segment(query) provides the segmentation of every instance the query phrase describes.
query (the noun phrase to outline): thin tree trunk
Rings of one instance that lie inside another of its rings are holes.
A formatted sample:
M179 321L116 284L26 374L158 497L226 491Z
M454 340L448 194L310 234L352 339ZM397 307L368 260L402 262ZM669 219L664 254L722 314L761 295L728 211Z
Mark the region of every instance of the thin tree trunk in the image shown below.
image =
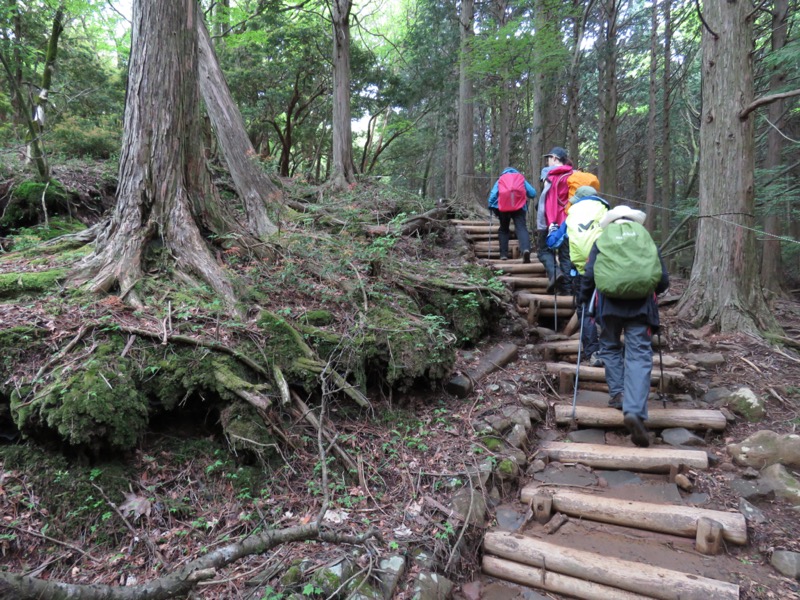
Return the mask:
M729 0L725 2L707 2L703 5L705 24L702 43L703 75L699 183L699 214L694 262L689 284L678 306L679 315L697 325L708 323L722 331L745 331L753 333L779 329L764 300L755 255L753 115L741 120L739 113L753 101L752 36L752 4L745 0Z
M781 209L779 201L776 199L769 203L764 225L765 237L762 247L761 266L761 281L764 288L776 293L781 293L784 281L782 262L780 237L783 233ZM776 100L768 106L768 118L771 124L767 137L767 148L765 168L774 173L782 164L783 137L781 131L784 112L784 101ZM786 45L787 33L787 18L789 5L788 0L775 0L772 15L771 45L773 53L780 51ZM786 74L776 70L770 77L770 93L777 93L784 85Z
M671 39L672 35L671 12L671 0L663 0L664 22L664 49L663 53L664 61L662 80L662 128L661 179L662 190L661 197L661 223L662 239L671 231L672 185L671 162L671 128L670 117L672 104L671 99Z
M468 72L470 62L472 38L474 37L473 25L474 13L474 0L462 0L459 18L461 47L459 73L458 140L456 160L456 189L457 203L466 208L474 208L477 203L477 195L475 191L475 167L473 142L474 124L473 84Z
M584 4L579 0L574 0L573 5L576 16L573 26L573 39L572 56L569 69L567 88L567 101L566 118L567 130L566 143L569 154L575 165L579 164L580 157L579 152L580 145L579 130L579 118L578 113L580 97L580 66L582 54L582 45L586 23L595 0L590 0Z
M199 85L209 117L238 194L243 204L249 231L259 238L276 232L277 228L268 215L268 207L276 208L281 199L281 193L257 162L257 154L247 134L241 114L232 96L217 59L205 24L201 17L197 22L199 53Z
M616 77L617 61L617 27L618 11L617 0L602 0L605 18L602 34L598 40L599 48L599 90L600 116L598 140L599 176L604 193L612 197L618 194L617 175L617 129L618 89Z
M658 0L652 0L650 60L649 89L649 107L647 125L648 134L646 139L647 151L647 183L645 196L646 200L646 210L650 216L645 223L651 234L657 227L656 194L656 121L657 117L656 113L658 34Z
M353 162L350 96L350 14L352 7L352 0L331 0L331 11L333 23L333 167L332 179L335 187L342 188L355 182L355 171Z

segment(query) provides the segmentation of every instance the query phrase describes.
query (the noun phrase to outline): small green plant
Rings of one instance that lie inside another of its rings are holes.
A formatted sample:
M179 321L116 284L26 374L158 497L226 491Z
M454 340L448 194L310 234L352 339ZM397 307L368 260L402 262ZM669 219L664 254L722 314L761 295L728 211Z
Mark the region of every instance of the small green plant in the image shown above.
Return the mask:
M302 592L303 596L318 596L323 594L323 589L316 585L309 583L304 586Z

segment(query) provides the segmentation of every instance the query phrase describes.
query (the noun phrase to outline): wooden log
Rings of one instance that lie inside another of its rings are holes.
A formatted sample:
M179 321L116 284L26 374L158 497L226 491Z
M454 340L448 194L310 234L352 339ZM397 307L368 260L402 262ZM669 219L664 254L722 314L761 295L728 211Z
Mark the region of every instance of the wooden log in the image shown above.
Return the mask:
M535 326L538 321L538 315L540 308L539 302L533 302L528 304L527 319L527 323L531 326Z
M570 336L577 332L580 326L578 314L576 311L564 328L564 335Z
M512 275L502 275L497 278L501 281L510 285L515 289L519 287L531 286L532 287L547 287L547 277L524 277Z
M508 274L544 274L544 266L540 263L531 261L531 263L509 263L509 261L501 261L492 263L493 268L504 272Z
M538 447L552 460L567 463L580 463L594 468L607 469L625 469L635 471L668 473L671 465L686 465L693 468L708 469L708 455L703 451L687 450L671 448L644 448L602 445L598 444L577 444L554 442L544 442Z
M568 317L573 314L574 310L570 308L563 308L559 307L556 311L552 307L542 306L539 313L543 317L551 317L556 314L562 318Z
M485 574L503 580L584 600L610 599L619 600L650 600L650 597L622 590L617 588L572 577L551 571L548 564L548 570L517 563L490 555L484 555L482 562L482 569Z
M725 535L725 528L723 524L712 518L706 517L702 517L697 521L696 540L696 548L698 552L708 555L716 555L721 553L722 549L722 542Z
M491 223L487 220L483 220L477 219L479 220L457 219L449 219L450 223L457 225L478 226L487 226Z
M486 355L481 359L477 366L469 370L463 375L458 375L454 377L446 384L445 389L449 392L461 398L468 396L472 391L475 383L489 373L516 359L518 354L518 347L512 343L503 343L495 347Z
M580 365L580 379L586 381L605 381L605 371L604 367L595 367ZM665 378L665 387L673 386L686 381L685 377L682 373L672 370L665 369L663 373ZM565 370L570 370L574 371L575 365L557 362L555 363L545 363L546 372L556 375ZM651 373L651 386L658 385L661 375L660 369L653 369Z
M462 225L457 228L466 233L490 233L497 234L499 231L499 225L494 225L490 226L488 225Z
M493 251L500 248L499 239L498 241L496 238L491 241L487 241L483 242L481 241L473 243L473 248L476 252L481 251L488 251L490 248ZM512 238L509 242L509 250L515 247L518 247L518 241Z
M723 538L730 543L745 545L747 541L747 525L744 516L738 512L726 512L689 506L656 504L645 502L617 499L598 494L589 494L567 489L551 490L552 510L572 516L607 523L692 538L698 536L699 522L704 519L714 521L720 525ZM540 486L528 485L521 490L520 497L523 503L534 501L543 493Z
M523 304L527 301L538 300L544 307L553 307L554 303L559 307L574 309L575 305L574 298L570 296L547 294L539 294L528 292L521 292L518 296L518 300Z
M543 489L539 489L532 494L529 502L532 507L534 517L538 523L543 524L547 523L550 520L552 511L552 496Z
M739 586L731 583L604 555L568 548L533 538L493 530L485 535L483 545L485 553L530 566L546 569L549 575L553 572L629 591L662 600L739 600ZM617 598L614 594L594 596L596 598Z
M648 427L657 429L679 427L690 429L716 430L720 431L726 429L727 421L723 413L718 410L692 409L671 409L652 409L648 411L648 419L646 423ZM578 406L576 410L577 425L595 427L623 427L623 412L612 408L587 406ZM560 425L564 425L572 421L572 407L567 405L555 405L555 422Z

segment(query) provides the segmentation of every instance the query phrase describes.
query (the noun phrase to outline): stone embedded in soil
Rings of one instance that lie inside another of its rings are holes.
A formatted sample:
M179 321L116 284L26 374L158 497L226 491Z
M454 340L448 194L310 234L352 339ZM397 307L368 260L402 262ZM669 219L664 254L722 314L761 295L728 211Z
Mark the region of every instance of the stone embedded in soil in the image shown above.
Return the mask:
M741 479L736 479L730 482L729 486L732 492L740 497L747 500L766 499L774 497L774 492L771 486L767 483L760 481L749 481Z
M739 511L749 523L761 524L766 522L767 520L763 512L745 499L746 498L740 498L739 503Z
M379 562L381 586L385 598L392 598L400 580L405 572L406 564L405 557L398 555L394 555L383 559Z
M672 446L704 446L706 441L687 429L683 428L670 428L662 430L661 434L662 440L666 443Z
M774 464L762 470L759 481L769 485L774 491L776 496L786 499L794 503L800 502L800 482L782 465L778 464Z
M455 493L451 501L451 507L453 511L464 519L468 521L471 525L480 526L484 524L487 506L483 495L480 491L469 488L463 488Z
M454 585L450 580L439 574L427 572L420 572L416 576L412 584L413 596L416 600L444 600L450 597L453 589Z
M685 361L691 365L695 365L707 369L712 369L725 363L725 357L720 353L689 353L684 356Z
M525 515L508 505L502 505L497 507L495 514L496 521L499 529L512 532L517 531L525 524Z
M789 551L778 550L773 553L771 561L772 566L782 574L787 577L796 579L800 579L800 553Z
M710 501L710 497L708 494L695 492L686 496L684 499L684 503L688 505L695 506L701 506L706 504Z
M573 467L565 467L557 468L551 463L544 471L535 475L534 479L543 483L572 485L585 486L595 486L597 483L597 477L594 473L590 473Z
M730 396L728 404L733 412L740 415L750 422L755 423L762 421L767 413L766 404L763 398L759 398L753 391L746 387L742 387L737 390Z
M619 471L605 471L600 470L595 471L596 475L603 478L611 488L626 485L643 483L639 475L633 472L621 470Z
M764 467L779 463L791 468L800 468L800 436L793 434L781 434L768 430L761 430L751 435L738 444L728 444L727 450L737 464L760 469Z
M576 443L601 444L605 444L605 431L598 429L582 429L580 430L568 432L567 439L570 441Z
M703 402L715 406L727 404L728 400L732 393L732 391L724 387L722 388L713 388L706 392L702 399Z

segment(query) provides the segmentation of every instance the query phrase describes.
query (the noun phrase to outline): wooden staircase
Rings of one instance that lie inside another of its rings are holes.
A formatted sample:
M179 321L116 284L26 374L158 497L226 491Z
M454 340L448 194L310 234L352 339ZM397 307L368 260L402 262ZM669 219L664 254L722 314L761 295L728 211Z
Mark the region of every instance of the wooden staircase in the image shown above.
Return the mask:
M489 530L484 536L482 569L487 575L567 597L618 600L654 598L673 600L702 599L731 600L740 598L733 558L726 556L728 545L747 545L747 525L742 513L696 506L689 492L692 477L709 468L709 454L704 450L669 446L653 436L666 428L683 428L710 435L724 431L727 421L721 411L666 405L659 394L691 390L692 367L671 356L654 357L648 425L653 443L649 448L634 447L625 432L622 411L607 407L608 391L603 368L577 365L579 340L570 338L577 332L578 321L572 296L546 294L547 281L543 265L532 255L530 264L522 264L517 244L512 240L509 260L500 261L496 226L486 221L455 221L456 226L468 237L479 260L505 274L499 278L513 291L518 309L533 327L542 319L569 338L537 343L547 373L557 381L560 400L553 404L550 421L556 425L559 438L582 428L606 431L602 443L543 441L531 450L541 469L521 490L520 500L528 509L526 525L516 531ZM579 472L595 477L596 483L575 485L538 477L549 469ZM641 482L642 487L607 484L609 479L628 476ZM576 407L572 406L576 368L580 379Z

